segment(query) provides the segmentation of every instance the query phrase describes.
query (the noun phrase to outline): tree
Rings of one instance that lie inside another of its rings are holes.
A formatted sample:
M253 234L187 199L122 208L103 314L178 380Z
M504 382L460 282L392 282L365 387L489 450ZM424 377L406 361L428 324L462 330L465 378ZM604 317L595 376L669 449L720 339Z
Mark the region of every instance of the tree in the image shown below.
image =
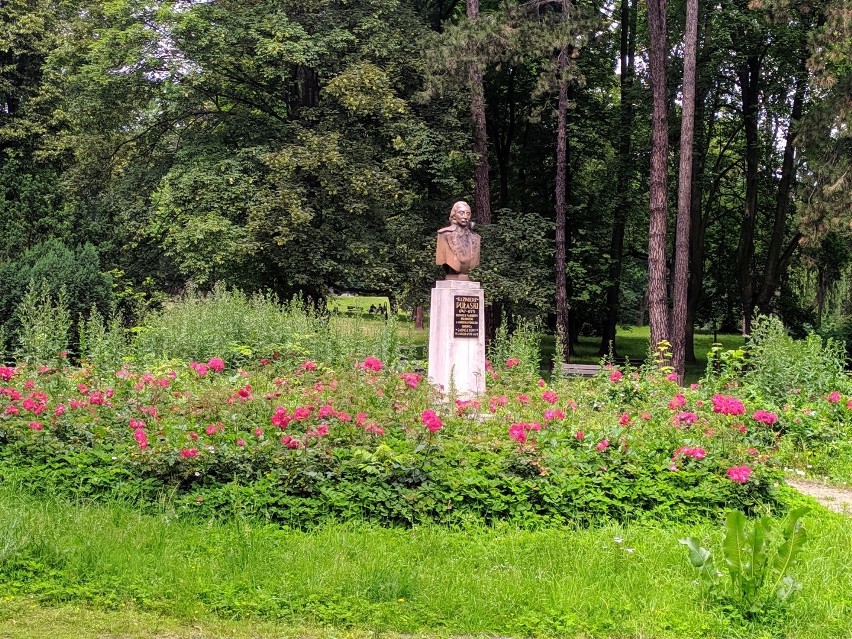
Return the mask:
M491 223L490 183L489 177L488 142L486 129L485 106L482 71L482 64L475 54L468 71L469 76L471 99L471 115L473 127L473 149L476 156L474 175L474 207L478 221L483 224ZM467 0L467 18L474 23L479 17L479 0Z
M695 113L696 81L696 65L698 34L698 0L687 0L686 23L684 38L684 71L683 75L682 108L678 194L678 204L673 279L671 329L672 365L681 380L683 376L686 352L685 346L687 315L687 299L689 275L689 256L691 221L690 216L693 197L693 148Z
M666 0L648 0L648 23L650 38L649 66L653 97L652 137L650 177L650 205L648 251L649 284L648 288L651 344L655 345L667 340L669 334L668 301L666 278L667 175L668 134L666 80Z
M635 76L636 27L636 0L622 0L620 7L620 40L619 63L620 72L619 131L617 200L615 204L614 217L610 247L610 258L609 283L606 300L606 318L603 324L599 354L615 353L615 343L619 314L619 304L623 263L624 239L627 215L632 203L631 176L634 169L633 146L632 142L634 119L633 93Z

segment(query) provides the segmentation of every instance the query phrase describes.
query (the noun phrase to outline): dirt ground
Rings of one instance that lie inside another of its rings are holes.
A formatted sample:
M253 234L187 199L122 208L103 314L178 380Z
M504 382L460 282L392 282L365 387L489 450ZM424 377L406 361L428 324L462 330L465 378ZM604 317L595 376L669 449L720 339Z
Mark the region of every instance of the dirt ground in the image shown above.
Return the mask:
M816 482L800 479L794 479L788 478L787 483L798 490L798 491L815 499L821 504L827 508L834 511L852 516L852 489L848 488L841 488L824 485Z

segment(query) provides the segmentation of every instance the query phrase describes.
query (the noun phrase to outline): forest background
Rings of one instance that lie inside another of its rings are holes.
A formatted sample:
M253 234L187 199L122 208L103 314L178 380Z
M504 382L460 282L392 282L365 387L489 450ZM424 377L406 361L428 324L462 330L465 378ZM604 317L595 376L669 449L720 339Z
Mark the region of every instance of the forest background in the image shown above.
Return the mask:
M42 282L80 318L96 307L103 316L120 313L127 323L189 286L206 291L218 282L248 290L270 290L285 298L298 293L317 301L339 292L390 295L393 304L412 309L425 304L438 271L433 265L434 237L456 199L470 199L485 246L476 278L483 282L494 313L546 317L574 340L580 334L598 334L605 354L619 324L650 323L652 338L666 337L676 325L687 333L681 357L691 360L693 330L748 331L754 311L778 314L795 334L813 330L852 339L852 136L852 14L843 0L655 0L583 1L332 0L176 0L7 0L0 9L0 350L13 351L18 307L28 287Z

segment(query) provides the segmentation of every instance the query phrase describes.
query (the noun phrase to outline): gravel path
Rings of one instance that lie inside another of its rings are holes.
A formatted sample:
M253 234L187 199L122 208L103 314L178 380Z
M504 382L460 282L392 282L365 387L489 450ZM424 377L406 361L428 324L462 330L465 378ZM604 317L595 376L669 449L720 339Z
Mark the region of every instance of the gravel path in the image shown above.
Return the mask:
M821 504L827 508L834 511L852 516L852 489L835 487L825 485L811 481L799 479L791 479L787 478L787 483L798 490L798 491L815 499Z

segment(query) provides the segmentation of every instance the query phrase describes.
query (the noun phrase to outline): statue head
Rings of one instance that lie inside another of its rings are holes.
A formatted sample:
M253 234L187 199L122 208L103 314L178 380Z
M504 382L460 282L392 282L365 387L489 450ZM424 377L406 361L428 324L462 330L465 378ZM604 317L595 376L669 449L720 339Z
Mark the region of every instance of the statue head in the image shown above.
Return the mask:
M472 215L470 206L465 201L458 201L453 206L450 213L450 222L462 228L467 228L471 226L471 215Z

